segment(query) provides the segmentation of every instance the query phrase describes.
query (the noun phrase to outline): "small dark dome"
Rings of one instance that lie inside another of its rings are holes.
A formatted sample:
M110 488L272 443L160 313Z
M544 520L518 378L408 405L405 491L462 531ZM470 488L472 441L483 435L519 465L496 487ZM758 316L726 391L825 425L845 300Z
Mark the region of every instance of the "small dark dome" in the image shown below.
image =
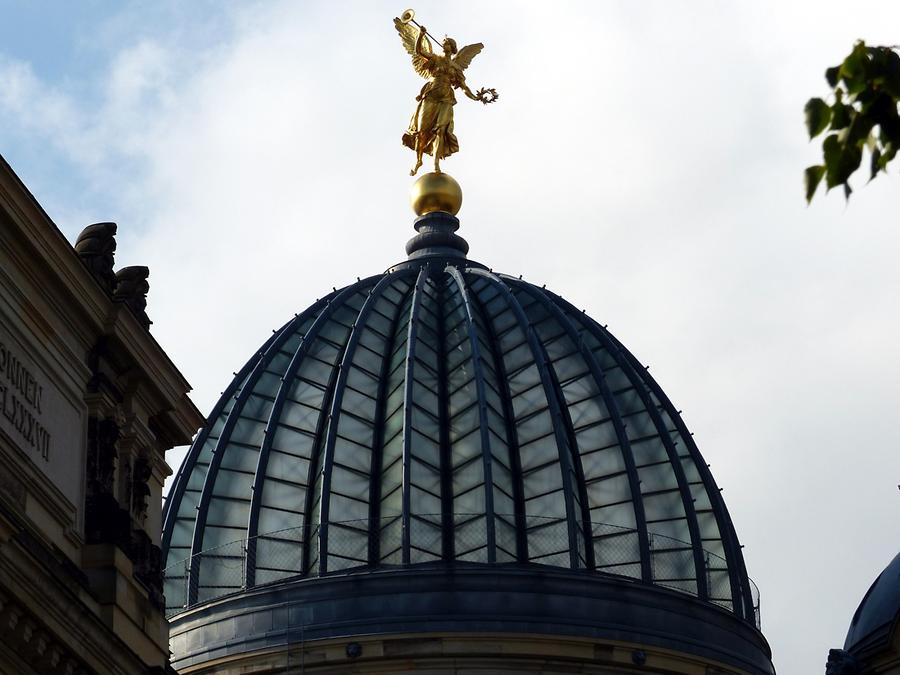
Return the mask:
M272 645L272 632L251 633L240 613L287 605L308 613L305 639L401 630L497 630L573 634L687 648L756 672L772 672L766 644L758 631L758 598L745 570L740 546L717 485L679 414L645 368L604 327L551 291L466 260L454 217L437 212L418 219L407 262L329 294L276 330L235 376L187 455L167 499L163 538L168 612L173 617L173 652L179 668L227 650ZM226 630L207 627L227 616L234 625Z
M869 589L854 614L844 645L845 650L854 653L879 644L889 638L891 631L900 619L900 553L898 553L891 562L882 572Z

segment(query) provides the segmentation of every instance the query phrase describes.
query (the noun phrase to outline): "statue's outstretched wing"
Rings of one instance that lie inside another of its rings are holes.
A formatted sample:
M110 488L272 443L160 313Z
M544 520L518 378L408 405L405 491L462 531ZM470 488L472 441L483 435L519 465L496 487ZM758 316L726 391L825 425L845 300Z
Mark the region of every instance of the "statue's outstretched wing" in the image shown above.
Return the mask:
M425 78L430 78L431 74L429 68L428 60L417 54L415 48L418 35L418 30L410 24L401 22L399 18L394 18L394 24L401 38L403 45L408 53L411 55L414 68L418 74ZM423 38L422 51L429 55L433 53L432 45L427 35Z
M463 47L460 49L454 59L454 63L464 70L469 66L474 57L482 51L485 46L481 43L477 43Z

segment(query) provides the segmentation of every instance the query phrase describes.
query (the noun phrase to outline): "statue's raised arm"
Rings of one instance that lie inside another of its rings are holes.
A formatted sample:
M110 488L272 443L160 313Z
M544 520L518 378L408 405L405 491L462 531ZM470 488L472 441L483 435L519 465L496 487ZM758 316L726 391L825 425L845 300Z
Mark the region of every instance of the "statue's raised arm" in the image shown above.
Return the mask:
M429 56L433 55L433 50L431 42L426 33L416 28L409 23L402 22L400 18L394 18L394 24L401 38L402 44L412 58L412 63L416 73L429 80L431 75L428 69L429 63Z
M461 89L470 98L487 104L497 99L496 89L482 89L473 94L466 83L463 72L484 48L483 43L477 43L458 49L454 39L447 37L441 43L443 54L435 54L427 30L413 21L414 11L406 10L401 18L395 18L394 23L406 51L410 54L416 72L428 80L416 98L417 106L407 130L402 139L405 145L416 152L416 163L409 175L414 175L422 165L423 153L434 157L434 171L440 173L440 160L458 151L459 145L453 129L453 107L456 101L453 89Z

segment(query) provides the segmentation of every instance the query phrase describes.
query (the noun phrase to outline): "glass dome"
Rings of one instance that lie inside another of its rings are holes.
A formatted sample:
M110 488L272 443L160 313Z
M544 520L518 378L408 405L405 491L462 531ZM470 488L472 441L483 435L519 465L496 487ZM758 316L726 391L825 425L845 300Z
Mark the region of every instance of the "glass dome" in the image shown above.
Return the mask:
M457 235L424 227L411 243L410 261L329 294L276 330L240 371L220 399L184 461L167 501L163 541L168 612L173 614L220 597L277 582L415 566L551 566L672 589L717 606L758 627L758 605L727 510L711 474L678 413L645 368L604 327L551 291L467 260Z

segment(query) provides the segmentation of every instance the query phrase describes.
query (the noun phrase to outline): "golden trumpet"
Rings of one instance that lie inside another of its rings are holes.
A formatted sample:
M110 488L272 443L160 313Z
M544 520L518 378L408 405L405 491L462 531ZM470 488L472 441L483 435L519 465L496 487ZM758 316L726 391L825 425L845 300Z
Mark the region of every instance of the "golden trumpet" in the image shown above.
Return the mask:
M420 24L414 20L415 15L415 11L409 7L400 15L399 19L401 23L406 24L411 23L417 27L421 28ZM425 32L426 36L427 35L437 43L439 44L442 42L426 31Z

